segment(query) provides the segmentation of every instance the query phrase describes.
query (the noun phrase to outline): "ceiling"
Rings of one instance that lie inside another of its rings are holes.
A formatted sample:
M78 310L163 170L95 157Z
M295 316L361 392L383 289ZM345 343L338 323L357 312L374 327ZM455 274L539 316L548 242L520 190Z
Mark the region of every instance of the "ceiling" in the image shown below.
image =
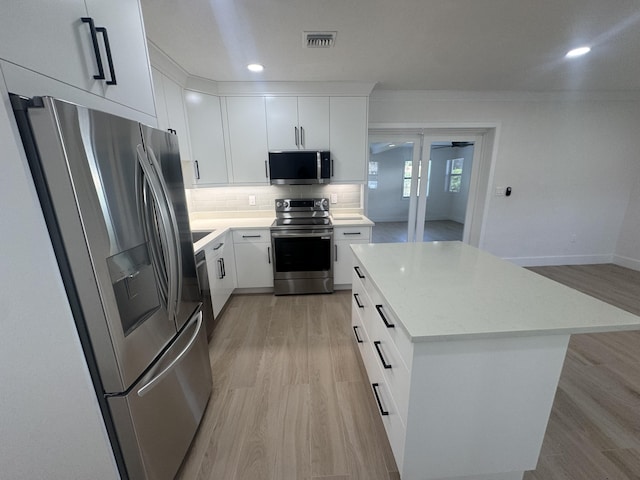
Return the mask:
M337 81L376 82L376 89L393 90L548 91L640 91L640 1L634 0L268 0L141 0L148 39L191 75L219 81ZM304 31L337 31L336 43L332 48L303 48ZM592 51L585 56L571 60L563 58L568 49L584 45L592 46ZM263 64L266 70L259 74L249 72L245 65L255 62Z

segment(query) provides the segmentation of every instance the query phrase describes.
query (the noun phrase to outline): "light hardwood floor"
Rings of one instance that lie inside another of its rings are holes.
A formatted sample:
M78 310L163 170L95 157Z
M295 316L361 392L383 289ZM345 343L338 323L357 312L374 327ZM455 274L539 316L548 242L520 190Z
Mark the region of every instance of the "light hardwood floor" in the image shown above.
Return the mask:
M439 221L426 221L423 237L423 241L427 242L434 241L462 240L464 224L448 220L441 220ZM377 222L372 229L372 243L386 243L407 242L407 221L404 222Z
M328 295L285 296L259 295L233 296L214 331L209 349L214 379L214 390L200 428L178 476L182 480L308 479L343 480L387 480L399 477L350 329L351 301L350 290ZM640 478L640 332L617 333L573 336L554 403L537 470L525 474L524 480L627 480ZM640 315L640 273L609 265L578 267L545 267L532 270L588 292Z

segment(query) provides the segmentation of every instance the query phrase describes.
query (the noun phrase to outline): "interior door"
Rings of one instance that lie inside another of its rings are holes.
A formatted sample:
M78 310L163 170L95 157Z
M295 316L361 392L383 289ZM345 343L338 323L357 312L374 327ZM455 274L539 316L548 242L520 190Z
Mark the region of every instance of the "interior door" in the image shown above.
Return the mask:
M370 135L369 140L368 176L365 190L366 198L366 215L376 223L372 232L372 243L390 243L414 241L415 233L421 170L420 164L421 154L421 136L415 135L384 134L386 135Z

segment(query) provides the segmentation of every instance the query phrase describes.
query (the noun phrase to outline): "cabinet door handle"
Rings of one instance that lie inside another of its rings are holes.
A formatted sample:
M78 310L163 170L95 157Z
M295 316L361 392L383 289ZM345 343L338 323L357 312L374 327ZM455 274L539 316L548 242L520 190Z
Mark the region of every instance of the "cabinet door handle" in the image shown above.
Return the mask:
M334 161L335 160L331 159L331 177L335 176L334 175Z
M388 416L389 412L384 410L380 400L379 395L377 389L380 385L377 383L373 383L372 386L375 397L379 408L380 414L384 416Z
M391 369L392 367L391 365L387 363L380 349L381 341L374 341L374 346L378 354L382 364L385 369Z
M304 129L301 125L300 128L300 143L303 148L305 148L305 134Z
M177 131L174 129L168 128L167 130L171 133L175 135L177 135Z
M221 279L224 277L223 272L222 259L218 259L217 261L218 265L218 278Z
M343 232L343 235L360 235L363 233L361 232Z
M338 254L337 245L334 244L335 257L334 260L336 263L338 260Z
M364 343L363 340L361 340L357 332L358 327L357 326L353 326L354 335L355 335L358 344L359 343Z
M358 293L354 293L353 295L357 305L360 308L364 308L364 305L361 304L359 300L359 295Z
M214 252L215 251L221 248L224 244L224 242L223 242L216 244L213 248Z
M268 180L269 177L268 168L267 160L264 161L265 167L265 176Z
M298 127L296 126L294 126L294 130L295 144L297 146L299 146L299 140Z
M362 279L366 277L361 273L359 268L358 266L354 266L354 270L355 270L359 278L360 278Z
M242 238L261 238L261 235L242 235Z
M222 258L220 259L222 263L221 262L222 268L222 278L226 277L226 270L224 260L224 258Z
M199 164L197 160L194 161L195 171L195 176L198 181L200 179Z
M103 66L100 52L98 42L96 29L94 21L91 17L81 17L82 23L88 23L89 25L96 62L98 70L98 74L93 76L94 79L99 80L103 80L105 79Z
M268 247L267 250L268 259L268 263L271 264L271 258L270 247Z
M383 305L379 304L381 305L376 305L375 307L387 328L395 328L395 324L389 322L385 316L382 310Z
M102 33L106 52L108 65L109 65L109 70L111 79L106 81L106 85L117 85L115 70L113 62L107 30L105 27L96 27L96 31Z

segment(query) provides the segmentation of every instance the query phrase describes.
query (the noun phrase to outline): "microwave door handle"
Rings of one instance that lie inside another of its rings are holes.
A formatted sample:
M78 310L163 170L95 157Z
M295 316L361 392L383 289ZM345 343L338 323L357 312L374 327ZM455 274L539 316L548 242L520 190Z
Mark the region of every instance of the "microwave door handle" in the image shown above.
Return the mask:
M317 178L318 182L321 182L322 179L321 174L322 173L321 168L321 152L316 152L317 168Z

